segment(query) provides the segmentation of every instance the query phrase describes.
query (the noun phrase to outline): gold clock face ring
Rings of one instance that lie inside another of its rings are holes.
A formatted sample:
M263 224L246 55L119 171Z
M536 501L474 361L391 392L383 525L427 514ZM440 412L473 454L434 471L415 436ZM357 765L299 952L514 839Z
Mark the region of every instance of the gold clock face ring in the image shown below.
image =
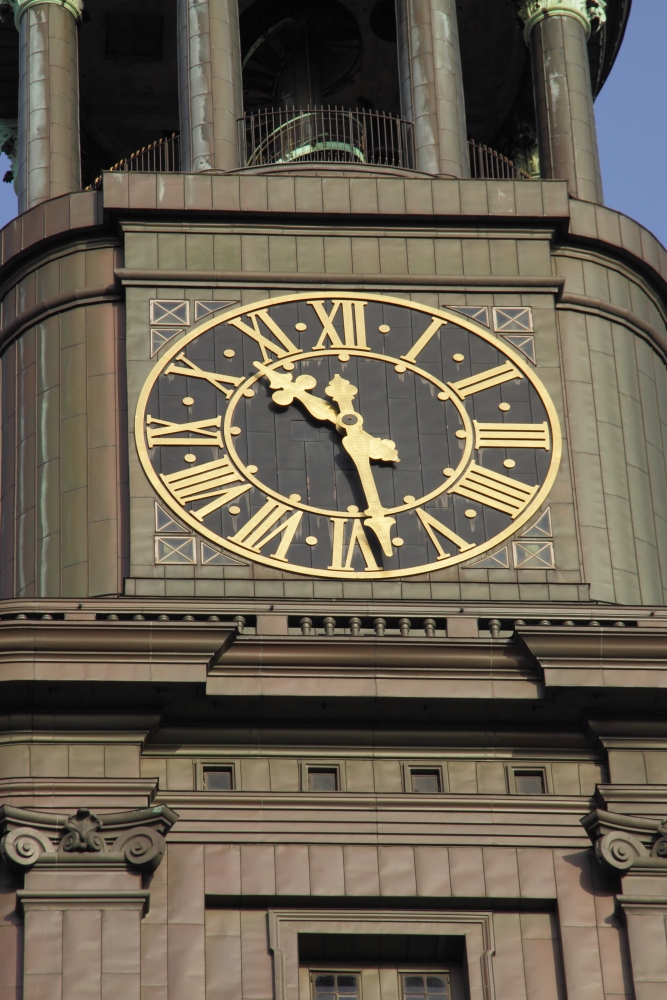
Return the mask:
M412 499L408 502L386 508L388 514L394 514L416 508L431 501L444 492L469 462L473 444L473 429L470 417L460 399L448 390L447 385L417 366L386 355L348 348L345 353L349 356L391 365L394 369L398 366L402 369L401 373L410 372L431 384L438 393L447 396L446 400L442 400L443 408L449 403L454 407L461 421L459 435L462 445L461 456L455 468L447 477L443 474L441 483L426 495ZM238 387L229 401L223 427L223 436L231 460L248 481L279 501L288 501L291 506L324 516L363 519L364 512L311 506L299 500L290 499L273 490L261 481L257 474L250 471L255 465L246 463L239 457L237 444L239 437L231 432L236 426L236 408L248 398L248 390L253 389L262 378L260 373L252 375ZM326 357L338 358L341 352L330 350L303 352L286 363L291 368L311 359L318 361ZM269 368L280 369L285 363L277 360ZM443 471L445 466L444 458L442 464Z
M513 535L537 512L554 482L561 455L561 435L555 407L530 362L487 328L455 312L380 294L313 291L282 296L238 307L200 323L162 353L139 394L134 425L139 460L159 499L179 522L233 556L303 575L349 579L401 578L475 560Z

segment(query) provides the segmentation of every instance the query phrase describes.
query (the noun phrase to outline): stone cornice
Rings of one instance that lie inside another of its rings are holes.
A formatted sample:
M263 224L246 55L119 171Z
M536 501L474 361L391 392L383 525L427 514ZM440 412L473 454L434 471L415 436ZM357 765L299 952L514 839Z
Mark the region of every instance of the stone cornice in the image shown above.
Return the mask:
M530 44L530 35L536 24L549 17L558 16L571 16L580 22L589 38L595 20L598 30L607 19L607 0L519 0L519 15L524 23L524 36L526 44Z
M81 20L83 8L83 0L0 0L0 7L4 5L8 6L13 12L16 28L19 29L21 19L24 13L31 7L35 5L52 4L56 5L68 11L77 21Z
M113 670L113 680L124 681L174 680L205 682L207 665L216 663L234 639L236 631L219 623L199 623L132 621L12 621L0 621L0 680L45 679L78 680L84 670L89 679L108 680Z
M642 629L634 628L560 628L535 626L518 628L516 633L521 646L531 653L542 669L546 687L566 687L637 688L664 687L667 677L667 629L660 627Z
M68 817L5 806L0 807L0 855L13 867L24 871L38 864L66 863L80 865L116 865L125 862L131 869L150 872L158 866L165 850L165 837L179 816L166 804L141 809L112 814L98 815L83 807Z
M426 697L509 697L534 699L539 696L539 675L520 646L503 640L453 638L409 639L392 636L355 638L346 635L305 637L292 635L283 637L241 636L208 670L207 695L280 695L296 690L302 696L351 697L398 697L411 699Z

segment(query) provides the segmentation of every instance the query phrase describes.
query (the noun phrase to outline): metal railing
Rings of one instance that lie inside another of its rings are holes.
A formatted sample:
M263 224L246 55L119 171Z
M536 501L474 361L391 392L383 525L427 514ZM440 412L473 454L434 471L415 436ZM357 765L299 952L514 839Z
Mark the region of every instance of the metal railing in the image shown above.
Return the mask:
M120 160L108 169L113 172L135 172L179 172L181 168L180 150L181 146L179 133L174 133L170 136L160 139L136 151L129 156ZM100 174L86 190L98 189L103 181Z
M468 140L470 171L471 178L478 179L515 179L532 180L530 174L515 165L513 161L494 150L473 140Z
M300 164L306 162L364 164L409 168L414 164L413 127L411 123L387 113L376 111L330 107L281 110L269 109L247 114L238 120L240 159L240 167Z
M332 108L315 108L303 110L269 110L252 113L238 119L240 159L242 167L301 163L308 162L365 164L410 168L414 168L414 136L412 123L383 112ZM180 134L174 133L138 150L110 167L109 171L180 172ZM513 161L487 146L469 140L470 177L477 179L532 179L528 173L515 165ZM89 185L88 190L100 188L102 180L101 174Z

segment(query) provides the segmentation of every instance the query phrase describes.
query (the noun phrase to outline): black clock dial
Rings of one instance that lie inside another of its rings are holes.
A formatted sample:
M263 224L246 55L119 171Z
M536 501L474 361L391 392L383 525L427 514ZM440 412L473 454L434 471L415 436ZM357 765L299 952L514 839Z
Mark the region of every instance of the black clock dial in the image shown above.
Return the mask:
M144 468L163 501L202 536L237 554L298 573L361 578L410 575L473 559L516 531L539 506L554 479L560 455L560 434L552 402L527 362L489 331L456 314L382 296L327 292L296 295L254 304L201 323L163 355L143 388L136 416L137 447Z

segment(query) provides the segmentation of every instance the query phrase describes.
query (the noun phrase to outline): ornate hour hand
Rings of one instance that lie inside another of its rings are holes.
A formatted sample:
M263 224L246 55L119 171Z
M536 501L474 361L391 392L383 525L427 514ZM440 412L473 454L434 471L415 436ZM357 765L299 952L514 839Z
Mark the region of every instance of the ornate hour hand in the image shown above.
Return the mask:
M297 398L313 417L336 424L338 416L333 406L319 397L311 395L309 390L315 387L317 383L313 376L306 374L301 375L294 379L291 374L286 374L270 368L260 362L254 362L254 366L269 380L270 388L274 390L272 398L275 403L282 406L288 406Z
M395 519L387 516L381 503L370 463L371 459L383 461L400 461L394 442L388 439L382 439L369 434L363 428L363 417L354 410L352 400L358 393L358 389L350 382L337 374L330 382L324 392L338 404L338 413L328 402L308 392L318 384L313 376L303 374L294 379L292 375L280 372L256 361L254 365L269 381L270 388L274 390L272 399L279 405L288 406L297 398L314 418L331 422L343 436L342 444L356 466L368 506L364 525L374 531L385 555L392 556L391 528L395 523Z

